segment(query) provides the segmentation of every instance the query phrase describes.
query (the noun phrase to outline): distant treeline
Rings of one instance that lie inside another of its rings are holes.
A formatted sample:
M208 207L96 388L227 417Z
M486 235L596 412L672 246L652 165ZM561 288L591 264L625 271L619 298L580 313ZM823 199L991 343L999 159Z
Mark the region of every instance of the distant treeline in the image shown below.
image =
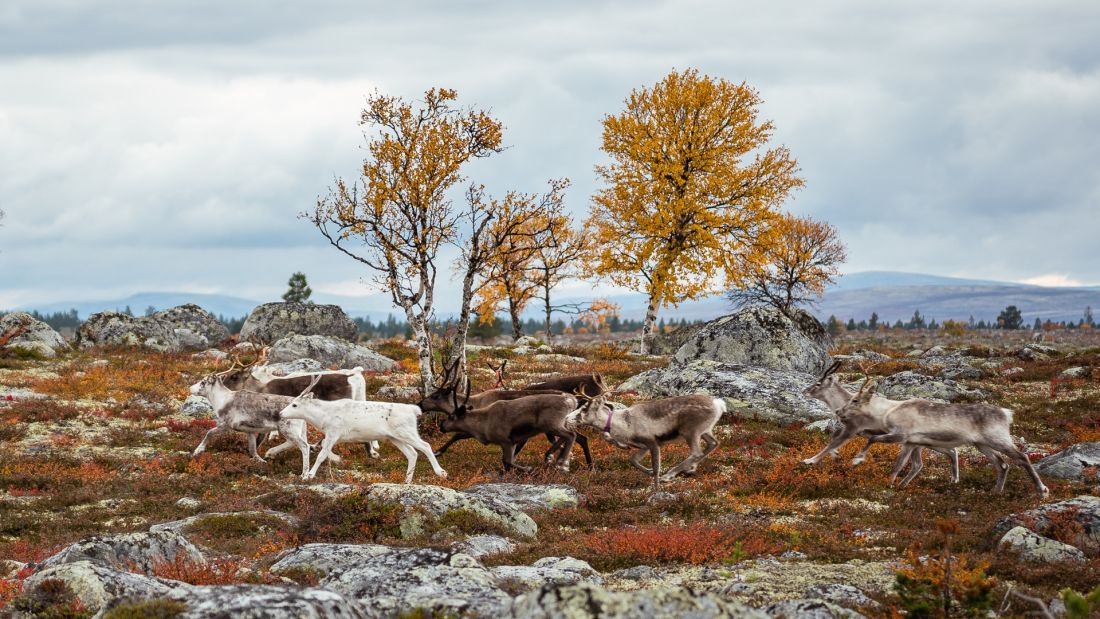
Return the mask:
M896 320L892 325L887 321L881 321L877 313L872 312L870 319L861 320L857 322L852 317L845 324L834 315L830 315L826 323L827 330L832 334L848 331L877 331L890 328L911 330L918 329L943 329L956 331L967 330L990 330L994 329L1009 330L1028 329L1029 325L1023 320L1020 310L1015 305L1010 305L1001 312L995 321L977 320L971 315L968 320L944 320L942 324L937 322L935 318L927 319L917 309L908 321ZM1096 326L1091 307L1086 307L1081 318L1077 321L1043 321L1038 316L1030 326L1032 330L1075 329L1090 329Z
M368 318L357 317L353 319L361 335L371 338L409 337L412 331L407 321L398 319L391 313L386 319L374 321ZM76 308L52 313L30 312L33 317L46 323L56 330L66 328L77 329L82 322ZM476 320L471 323L470 336L488 338L511 332L511 320L498 320L486 325L478 324ZM641 329L642 321L611 316L600 331L610 333L633 332ZM553 335L591 332L592 326L581 320L566 321L560 319L552 323ZM218 320L225 325L231 334L238 334L248 316L235 317L218 315ZM523 333L532 334L544 330L544 322L533 318L525 321L522 326ZM657 332L689 324L686 319L668 321L661 319L657 325ZM446 331L448 324L445 320L432 323L432 331L438 333ZM120 312L129 315L134 315L130 307L125 307ZM156 308L148 307L144 313L148 316L155 312Z

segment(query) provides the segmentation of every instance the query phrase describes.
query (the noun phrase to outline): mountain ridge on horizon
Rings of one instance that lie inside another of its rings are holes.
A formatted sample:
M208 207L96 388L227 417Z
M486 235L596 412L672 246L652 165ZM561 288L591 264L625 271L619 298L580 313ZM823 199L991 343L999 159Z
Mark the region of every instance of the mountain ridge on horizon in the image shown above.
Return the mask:
M989 320L1008 304L1019 305L1026 319L1070 320L1081 316L1086 306L1100 307L1100 286L1056 287L895 271L863 271L840 276L836 284L828 289L823 300L810 310L821 318L835 315L843 320L868 318L875 311L883 321L907 320L917 308L929 319L965 319L972 315L977 319ZM216 293L140 292L118 299L70 301L23 305L12 310L52 313L76 309L82 319L98 311L130 309L140 315L149 305L159 310L187 303L196 303L215 314L233 318L246 316L256 305L267 302ZM323 294L315 294L315 302L340 304L350 316L382 321L390 314L403 320L403 311L392 306L384 294L357 297ZM664 309L662 316L674 312L678 318L709 319L733 310L724 296L716 296ZM639 293L609 295L609 300L619 304L623 318L641 318L645 308L645 296ZM536 307L523 312L525 317L541 317ZM583 296L562 297L563 302L586 300ZM445 318L451 314L440 312L440 317Z

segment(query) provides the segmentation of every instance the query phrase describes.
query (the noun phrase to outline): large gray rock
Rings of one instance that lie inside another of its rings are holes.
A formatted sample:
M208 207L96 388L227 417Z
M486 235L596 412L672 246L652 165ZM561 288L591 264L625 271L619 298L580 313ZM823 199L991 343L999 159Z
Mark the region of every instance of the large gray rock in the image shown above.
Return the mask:
M19 350L36 353L49 358L55 357L59 353L70 349L69 345L60 334L47 324L24 312L14 312L0 317L0 339L6 338L7 343L4 348Z
M1037 534L1021 526L1016 526L1008 531L1001 539L998 544L999 549L1010 551L1025 561L1046 563L1069 562L1082 562L1086 560L1083 552L1075 547Z
M400 611L421 608L441 616L468 614L479 616L496 616L508 607L511 598L498 587L492 573L472 557L460 553L424 548L389 548L384 552L365 556L343 569L332 572L319 584L321 588L337 592L352 600L360 601L372 617L391 617Z
M205 558L198 548L177 532L171 531L156 531L92 537L72 544L43 561L41 567L48 568L69 563L87 561L101 566L126 570L136 568L148 573L152 571L155 565L175 562L180 557L193 564L205 563Z
M697 592L685 587L648 589L619 592L611 592L591 583L580 583L570 585L548 584L536 590L522 594L513 600L509 616L518 619L598 618L633 619L706 619L731 618L764 619L767 615L732 601L728 601L713 593Z
M964 399L978 399L986 397L987 393L979 389L970 389L950 379L941 379L910 371L902 371L882 379L878 381L875 389L878 394L891 399L900 400L912 398L921 398L944 402L952 402Z
M293 334L330 336L353 341L357 336L356 325L339 306L333 305L294 303L279 302L263 304L253 309L242 327L240 337L242 341L255 341L271 343Z
M181 414L193 417L213 417L213 406L206 397L195 395L189 395L181 405L179 413Z
M24 591L33 592L45 581L56 579L65 583L87 610L94 612L99 610L113 600L124 597L131 597L144 599L163 597L175 592L190 589L190 585L176 581L146 576L139 574L114 569L86 561L79 561L72 563L65 563L36 572L24 581Z
M708 323L675 353L674 364L683 365L699 360L707 360L739 365L758 366L777 370L794 371L817 374L829 364L830 358L828 351L831 341L823 326L812 315L800 310L795 311L794 320L771 308L747 308L737 313L725 316Z
M389 553L395 549L387 546L371 544L347 544L313 543L300 546L283 552L269 570L274 573L281 574L304 569L312 571L322 576L334 576L374 557Z
M476 535L451 545L452 550L466 554L479 559L486 556L503 553L508 553L516 550L516 544L506 538L495 535Z
M1038 461L1035 465L1035 469L1041 476L1075 480L1100 479L1100 442L1078 443L1060 452L1048 456ZM1091 469L1091 475L1086 472L1086 468Z
M762 609L767 616L779 619L861 619L864 615L822 599L799 599L797 600L786 600L773 603Z
M180 348L179 340L172 326L150 317L136 317L117 312L108 311L93 314L82 323L76 334L76 342L82 348L109 346L123 346L142 347L161 352L177 352Z
M603 585L603 578L587 562L570 557L546 557L537 561L532 566L497 566L490 568L498 583L510 591L515 591L518 587L527 590L536 589L547 583L564 584L575 584L583 582L599 585Z
M486 483L470 487L465 492L482 498L497 499L510 504L523 511L576 508L579 503L579 495L574 487L562 484L551 484L547 485L533 484L498 483Z
M1089 495L1083 495L1067 500L1043 505L1035 509L1011 515L997 523L993 530L995 535L1002 535L1015 527L1022 526L1040 535L1046 536L1053 535L1056 528L1066 531L1066 520L1075 521L1079 528L1074 539L1066 541L1090 556L1100 556L1100 497Z
M747 418L757 418L784 424L832 419L834 415L823 402L803 395L803 391L816 381L815 377L805 373L724 363L707 360L700 360L681 365L673 365L644 372L629 379L620 385L619 390L635 390L643 396L655 398L676 395L707 394L724 399L730 414Z
M272 510L257 510L253 511L229 512L216 512L204 513L177 520L152 525L149 529L151 533L170 532L184 535L192 525L201 525L203 521L210 519L216 519L228 517L255 521L260 524L269 523L276 520L281 522L288 526L297 526L298 520L294 515Z
M186 304L155 312L151 317L171 327L176 333L178 338L186 341L182 348L199 350L219 345L230 337L227 327L219 321L215 315L195 304Z
M222 585L218 586L197 586L170 591L161 598L182 602L186 610L175 616L179 619L213 619L218 618L267 619L364 619L377 615L368 612L364 605L349 600L338 593L317 588L304 588L261 585ZM106 608L126 605L145 596L136 596L131 598L118 600Z
M399 505L405 509L400 525L401 534L405 538L420 537L431 528L432 520L454 512L466 512L478 518L508 534L523 538L532 539L537 535L537 523L526 514L502 500L489 497L480 497L443 487L428 485L378 483L367 486L365 493L369 500Z
M294 334L280 339L271 347L268 359L273 362L290 362L305 358L317 360L325 367L337 367L343 369L360 367L368 371L390 371L396 366L396 362L367 347L352 343L339 338L319 335L302 335Z

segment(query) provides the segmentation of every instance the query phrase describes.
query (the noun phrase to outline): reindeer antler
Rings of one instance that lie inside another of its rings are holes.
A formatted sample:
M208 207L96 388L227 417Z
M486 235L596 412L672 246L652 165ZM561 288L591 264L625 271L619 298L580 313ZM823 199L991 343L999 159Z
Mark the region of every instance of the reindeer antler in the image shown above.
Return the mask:
M303 398L306 394L310 393L322 378L322 374L316 374L311 377L311 383L294 399L297 400Z
M822 380L837 372L841 366L843 362L836 360L830 365L825 369L821 375L819 380Z
M493 388L500 389L508 389L504 381L504 373L508 360L504 359L498 368L489 362L486 363L487 367L493 371L496 377L496 382Z

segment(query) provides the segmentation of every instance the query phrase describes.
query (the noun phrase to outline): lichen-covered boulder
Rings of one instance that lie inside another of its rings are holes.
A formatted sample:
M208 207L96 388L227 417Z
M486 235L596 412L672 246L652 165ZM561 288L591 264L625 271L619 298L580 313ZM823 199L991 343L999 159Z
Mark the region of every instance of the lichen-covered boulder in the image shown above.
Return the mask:
M368 371L390 371L396 366L396 362L365 346L352 343L340 338L318 335L305 335L293 334L278 340L271 346L268 359L273 362L290 362L305 358L317 360L323 367L334 367L345 369L360 367Z
M379 616L368 611L368 607L350 600L337 592L316 588L307 588L261 585L222 585L218 586L197 586L173 591L163 597L183 603L184 611L174 616L180 619L205 619L227 617L246 619L362 619ZM121 600L112 606L124 604L131 600Z
M47 568L63 564L84 561L107 567L126 570L136 568L148 573L158 564L174 563L178 558L197 564L206 562L203 554L183 536L173 531L157 531L93 537L73 543L42 562L40 567Z
M1066 520L1076 521L1076 538L1066 541L1089 556L1100 556L1100 497L1089 495L1082 495L1072 499L1046 504L1034 509L1008 516L997 523L993 530L995 535L1003 535L1013 528L1020 526L1040 535L1046 536L1054 534L1055 527L1065 529Z
M1008 531L998 543L998 548L1014 553L1021 559L1026 561L1047 563L1064 562L1082 562L1086 560L1083 552L1075 547L1037 534L1021 526L1016 526Z
M180 414L195 417L211 417L213 414L213 406L206 397L194 395L189 395L180 406Z
M562 484L545 484L486 483L470 487L464 492L483 498L498 499L510 504L523 511L576 508L579 503L579 495L574 487Z
M650 370L634 376L620 385L619 390L635 390L643 396L654 398L678 395L705 394L724 399L729 414L747 418L757 418L783 424L831 419L834 415L823 402L803 395L803 391L815 382L815 377L805 373L717 362L708 360L699 360L685 364Z
M332 572L318 584L321 588L339 593L350 599L361 602L376 617L392 617L400 611L423 608L429 616L448 616L462 614L481 616L499 616L509 605L510 597L498 587L492 573L470 556L454 552L424 548L387 548L384 552L364 556L345 568Z
M172 326L150 317L136 317L113 311L106 311L90 315L77 331L76 342L82 348L109 346L123 346L142 347L161 352L177 352L180 348L179 340Z
M44 581L57 579L64 582L75 595L85 609L94 612L99 610L112 601L119 598L130 597L146 599L166 596L175 591L184 591L192 586L185 583L118 570L88 561L79 561L71 563L63 563L37 572L24 580L24 592L34 592Z
M798 599L796 600L786 600L770 604L761 610L768 616L779 619L860 619L865 616L857 612L837 605L822 599Z
M823 326L811 315L801 310L794 310L793 319L774 309L757 307L745 309L737 313L722 317L708 323L676 351L673 364L683 365L699 360L707 360L731 364L763 367L778 370L817 374L830 363L829 353L830 339Z
M878 607L879 603L866 595L863 591L852 585L840 583L819 584L808 588L803 596L807 599L818 599L842 606L855 607Z
M175 331L182 344L181 348L189 350L197 350L216 346L228 339L230 335L226 326L219 321L215 315L195 304L185 304L156 312L150 317L167 325Z
M50 358L54 357L58 354L69 349L69 345L61 335L46 323L36 319L30 314L23 312L14 312L0 317L0 342L4 342L3 347L9 349L24 351Z
M943 402L953 402L965 399L972 400L984 398L989 394L979 389L970 389L950 379L941 379L910 371L902 371L882 379L877 382L875 389L878 394L891 399L900 400L912 398L920 398Z
M357 336L357 329L355 324L339 306L333 305L279 302L263 304L254 308L242 326L240 337L242 341L254 341L271 343L293 334L329 336L354 341Z
M475 496L440 486L380 483L367 486L364 493L368 500L402 506L404 513L400 525L401 535L405 538L421 537L444 517L460 520L467 516L477 519L510 535L530 539L537 535L537 526L534 520L515 507L499 499Z
M512 552L516 549L516 544L506 538L495 535L476 535L450 545L452 550L466 554L478 559L489 555Z
M1100 479L1100 442L1089 442L1076 444L1040 460L1035 465L1036 471L1042 476L1073 480Z
M509 616L518 619L540 619L613 617L617 619L726 619L730 618L765 619L767 615L735 602L726 600L713 593L698 592L686 587L645 589L632 591L611 592L591 583L580 583L571 585L549 584L520 595L512 601Z
M490 568L497 580L498 584L511 591L521 588L527 590L538 588L547 583L564 584L576 584L582 582L603 585L603 580L599 573L584 561L570 557L544 557L530 566L497 566Z
M336 575L358 564L377 556L390 553L394 549L387 546L371 544L352 544L310 543L283 552L269 570L277 574L285 574L300 570L311 571L323 577Z

